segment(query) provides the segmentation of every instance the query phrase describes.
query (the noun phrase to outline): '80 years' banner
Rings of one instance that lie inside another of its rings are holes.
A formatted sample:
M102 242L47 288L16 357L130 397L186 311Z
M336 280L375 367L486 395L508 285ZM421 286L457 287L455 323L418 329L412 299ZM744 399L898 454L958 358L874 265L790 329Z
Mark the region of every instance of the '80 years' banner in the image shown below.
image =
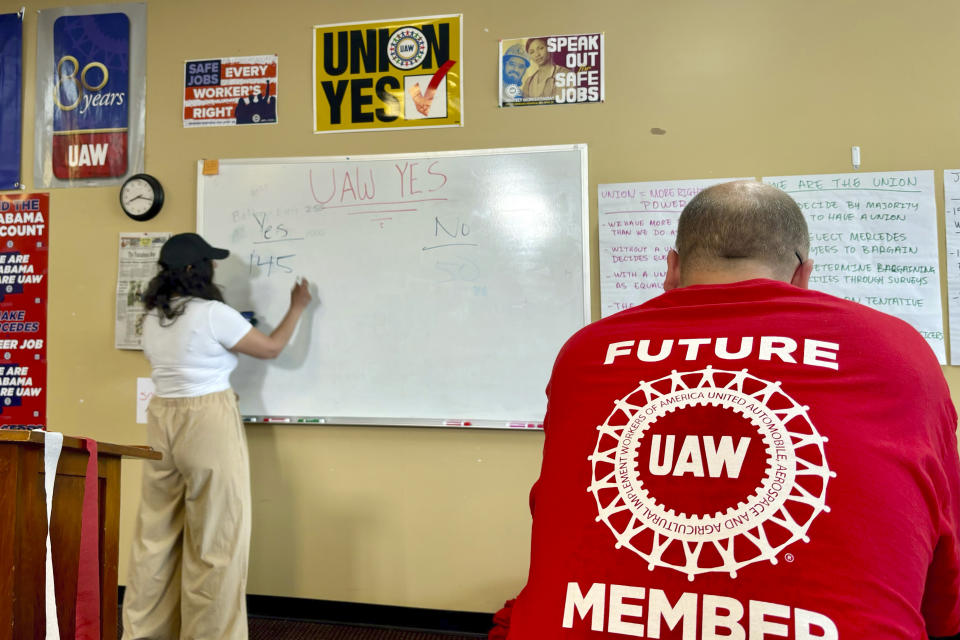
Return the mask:
M314 26L314 131L318 133L454 126L462 125L462 16L450 15L360 23Z
M49 195L35 194L0 194L0 429L32 429L46 427L46 384L47 362L46 356L48 236Z
M40 12L38 24L35 181L44 186L91 186L117 183L130 174L142 170L143 160L145 4L116 4L46 10Z

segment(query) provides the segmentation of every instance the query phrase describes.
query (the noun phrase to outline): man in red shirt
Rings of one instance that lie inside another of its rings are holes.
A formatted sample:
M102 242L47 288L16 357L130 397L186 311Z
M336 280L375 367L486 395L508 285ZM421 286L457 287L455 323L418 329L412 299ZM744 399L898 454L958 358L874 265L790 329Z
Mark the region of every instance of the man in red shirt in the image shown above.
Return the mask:
M516 600L499 613L491 637L513 640L620 637L674 639L909 639L946 636L960 632L960 473L956 435L957 416L939 365L924 339L905 322L861 305L806 289L812 268L807 227L797 204L783 192L758 182L736 182L711 187L692 199L679 219L675 251L669 253L665 295L592 324L575 334L559 353L549 385L542 472L530 495L533 518L531 565L527 584Z

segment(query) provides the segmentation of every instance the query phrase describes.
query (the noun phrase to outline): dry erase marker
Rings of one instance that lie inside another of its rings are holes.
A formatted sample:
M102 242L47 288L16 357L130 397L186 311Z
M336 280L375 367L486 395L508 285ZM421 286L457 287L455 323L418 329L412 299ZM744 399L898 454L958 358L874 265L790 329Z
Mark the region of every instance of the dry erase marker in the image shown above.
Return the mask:
M269 423L279 422L282 423L287 423L291 422L291 418L271 417L265 417L262 422Z
M471 426L471 422L462 420L444 420L443 423L444 426Z
M529 422L531 423L521 422L509 422L506 427L513 428L542 428L542 423L537 423Z
M299 423L321 423L323 419L319 418L300 418L296 420Z

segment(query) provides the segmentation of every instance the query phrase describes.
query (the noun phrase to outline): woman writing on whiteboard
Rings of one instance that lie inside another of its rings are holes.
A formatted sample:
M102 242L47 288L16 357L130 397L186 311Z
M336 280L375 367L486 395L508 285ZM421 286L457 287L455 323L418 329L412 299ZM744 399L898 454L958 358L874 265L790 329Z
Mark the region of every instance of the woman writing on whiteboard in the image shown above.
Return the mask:
M228 257L229 251L212 247L199 234L187 233L172 236L161 248L158 272L144 293L143 350L150 362L156 391L148 407L147 444L164 454L162 460L144 464L141 505L137 517L123 608L123 640L146 638L209 638L244 640L248 637L245 598L251 519L251 505L248 454L242 422L228 377L237 365L236 352L267 360L277 357L289 341L300 318L311 299L306 279L293 286L289 309L280 324L268 335L256 329L238 312L225 304L213 279L214 261Z

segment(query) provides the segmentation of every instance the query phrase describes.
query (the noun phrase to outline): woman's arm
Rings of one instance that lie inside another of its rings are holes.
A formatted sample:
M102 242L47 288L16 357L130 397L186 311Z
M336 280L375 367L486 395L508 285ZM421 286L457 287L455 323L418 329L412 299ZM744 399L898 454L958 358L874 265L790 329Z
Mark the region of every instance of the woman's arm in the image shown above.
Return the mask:
M312 299L308 289L308 282L305 278L295 284L291 292L291 301L287 312L278 326L268 335L251 326L250 331L229 350L262 359L274 359L280 354L289 341L304 310Z

